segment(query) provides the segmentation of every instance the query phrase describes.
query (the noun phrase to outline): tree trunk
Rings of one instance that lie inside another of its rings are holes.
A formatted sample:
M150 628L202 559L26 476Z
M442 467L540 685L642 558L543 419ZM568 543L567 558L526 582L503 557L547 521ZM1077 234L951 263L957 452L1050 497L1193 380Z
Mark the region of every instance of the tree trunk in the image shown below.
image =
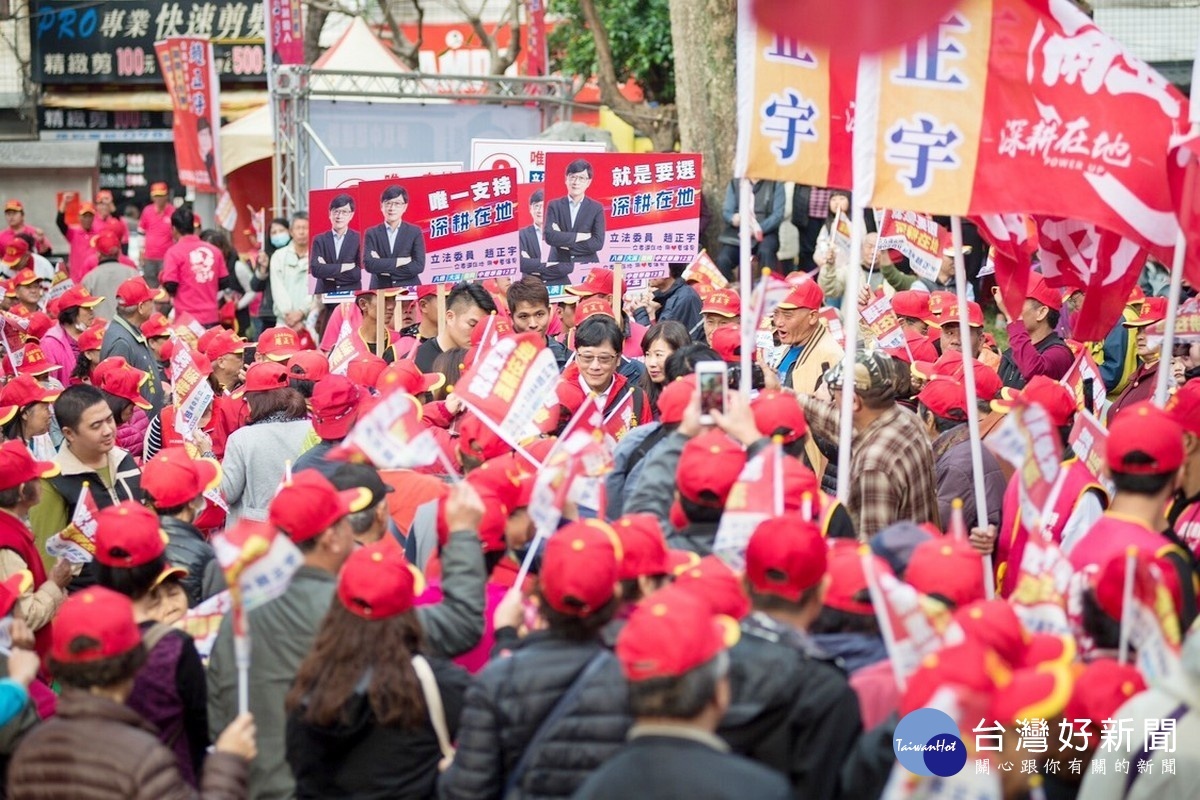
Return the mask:
M682 151L700 153L703 157L703 190L711 217L709 229L701 233L709 252L715 256L717 239L724 225L721 214L726 187L731 180L737 129L736 119L735 40L737 12L736 0L670 0L671 29L675 61L676 102Z
M319 40L326 20L330 12L328 8L315 3L311 3L306 6L305 13L306 17L304 31L304 53L305 63L311 65L321 56Z

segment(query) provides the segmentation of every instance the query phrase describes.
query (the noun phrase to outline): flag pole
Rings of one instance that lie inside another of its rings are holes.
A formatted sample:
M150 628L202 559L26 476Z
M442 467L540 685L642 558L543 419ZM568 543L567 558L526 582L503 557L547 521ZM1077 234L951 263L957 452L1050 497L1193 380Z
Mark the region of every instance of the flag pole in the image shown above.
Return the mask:
M961 217L951 216L952 243L954 250L955 275L964 379L967 397L966 409L967 413L973 483L976 505L976 527L986 528L988 524L988 512L982 465L982 448L979 419L978 400L969 323L969 313ZM993 599L995 591L993 565L991 553L983 556L984 581L987 599Z
M1177 234L1172 263L1166 319L1160 359L1156 377L1154 403L1161 408L1167 401L1173 376L1171 367L1180 297L1182 292L1182 280L1187 254L1187 240L1185 232L1181 226ZM1183 204L1190 207L1189 188L1185 188ZM1188 167L1190 172L1200 167ZM1188 184L1194 183L1189 179Z
M1130 638L1133 621L1133 593L1137 563L1138 547L1128 547L1126 554L1126 558L1122 599L1122 608L1120 621L1119 652L1118 662L1123 665L1129 663Z
M748 178L742 177L739 183L739 279L741 338L743 345L740 356L739 392L749 402L752 382L752 350L745 347L745 342L753 337L753 332L747 333L747 326L753 325L750 304L752 291L751 260L751 222L750 217L753 205L752 185Z
M845 505L849 504L851 484L850 465L853 428L853 409L855 390L854 378L859 327L857 300L861 275L861 266L855 262L855 254L861 252L865 227L865 216L863 207L856 202L852 209L851 254L851 268L846 271L842 308L842 322L845 345L845 350L842 368L842 386L837 471L837 499Z

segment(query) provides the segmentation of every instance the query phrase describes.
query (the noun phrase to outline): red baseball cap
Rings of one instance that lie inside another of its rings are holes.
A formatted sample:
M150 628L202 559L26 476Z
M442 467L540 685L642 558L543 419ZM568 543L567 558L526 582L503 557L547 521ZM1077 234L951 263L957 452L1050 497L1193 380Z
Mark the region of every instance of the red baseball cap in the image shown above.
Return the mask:
M805 591L820 583L827 570L828 548L818 526L795 513L786 513L759 523L747 545L745 555L745 574L747 582L758 593L775 595L796 603Z
M1124 587L1127 568L1127 552L1120 552L1099 566L1099 572L1090 576L1094 597L1099 608L1116 622L1122 619L1124 604ZM1169 594L1174 609L1178 611L1182 606L1182 594L1177 572L1166 558L1158 558L1154 554L1138 550L1135 557L1140 571L1149 571L1155 581L1153 591L1165 590ZM1135 597L1139 592L1136 584L1139 576L1135 576Z
M939 357L938 351L927 336L921 334L914 329L910 329L905 332L907 346L884 348L885 352L894 359L906 364L916 365L935 362ZM936 331L937 327L933 327L930 331Z
M58 309L60 313L71 308L81 307L86 308L93 308L101 303L106 298L93 296L82 284L70 288L58 298Z
M436 296L438 288L436 284L423 284L416 287L416 299L419 301L427 298L431 298Z
M386 360L372 353L355 356L347 366L346 375L356 385L367 387L374 386L377 382L387 366Z
M952 378L935 377L926 382L917 396L918 401L940 418L955 421L963 422L967 420L967 409L968 399L964 384Z
M1062 296L1060 291L1049 286L1043 276L1033 272L1030 276L1026 295L1028 299L1032 299L1053 310L1060 311L1062 307Z
M87 202L82 202L79 207L78 215L82 216L86 214L95 215L96 211L94 204Z
M227 355L244 353L246 342L231 331L220 329L215 329L219 331L206 342L202 341L198 342L198 346L202 349L206 357L212 362ZM251 365L251 369L258 365Z
M1196 436L1200 436L1200 378L1194 378L1184 383L1168 400L1164 408L1180 427Z
M405 558L402 550L393 538L389 536L380 541L357 549L351 553L338 575L337 598L350 613L367 620L382 620L407 612L413 608L415 597L423 593L425 588L423 577Z
M941 291L936 291L929 294L929 302L930 312L940 321L948 309L956 305L957 301L957 296L955 292Z
M388 365L379 376L374 385L385 396L396 389L415 396L440 389L445 383L445 376L440 373L422 373L415 363L409 360L401 360ZM481 326L477 325L476 330Z
M24 212L24 207L22 201L15 199L9 199L6 203L4 211L17 211Z
M144 398L140 392L141 386L149 380L150 375L127 364L124 359L120 359L122 363L101 371L98 366L92 373L98 389L125 400L144 410L150 410L154 405ZM114 359L105 359L109 361Z
M895 292L891 298L892 311L899 317L918 319L929 324L937 324L939 318L930 311L930 296L928 292L909 290Z
M1167 297L1154 297L1144 298L1139 316L1135 319L1122 322L1125 328L1147 327L1165 321L1167 314Z
M38 311L29 315L29 325L25 332L26 337L35 341L39 340L54 326L55 322L45 313Z
M296 332L290 328L278 326L265 329L257 340L257 352L265 358L277 362L286 362L300 350Z
M27 375L18 375L10 380L0 391L0 407L14 407L18 409L36 403L49 403L57 399L62 391L44 388L33 378Z
M722 431L713 430L690 439L683 447L676 471L676 482L679 493L684 498L704 506L718 508L723 507L728 494L746 463L746 454L741 446Z
M749 614L752 607L742 577L717 556L711 554L701 558L697 554L686 551L668 550L668 562L676 562L672 572L676 575L674 586L690 592L707 603L714 614L720 614L739 620Z
M98 562L111 567L130 568L145 565L162 556L168 542L168 537L161 527L159 517L153 512L136 501L127 500L101 510L96 516L95 557Z
M26 286L39 282L40 278L32 268L26 267L17 272L12 281L13 287ZM25 242L22 240L14 240L19 241Z
M248 393L269 391L289 387L289 375L286 367L282 364L271 361L253 363L247 370L245 382L230 395L235 399L239 399ZM212 359L211 352L208 357ZM221 340L215 340L214 344Z
M318 381L330 374L328 358L325 354L318 350L300 350L291 357L287 363L290 378L311 381Z
M620 542L613 528L599 519L585 519L568 524L552 535L546 543L543 553L543 562L539 575L540 593L550 607L563 614L586 618L604 606L613 598L619 574L619 564L623 558Z
M1122 409L1110 424L1105 452L1106 463L1112 471L1134 475L1161 475L1177 471L1185 459L1182 429L1172 415L1147 401Z
M291 482L282 485L269 505L269 522L282 530L296 543L301 543L319 535L350 513L361 511L370 505L372 497L370 490L364 487L339 491L319 472L313 469L307 469L293 475Z
M150 197L163 196L167 196L169 193L168 185L164 182L156 182L151 184L150 189Z
M119 253L121 244L120 238L116 234L109 230L104 230L91 239L91 246L102 256Z
M58 464L52 461L37 461L22 440L15 439L3 442L0 446L0 490L7 490L21 485L36 478L51 478L61 473Z
M459 417L457 445L461 454L483 461L491 460L512 451L512 447L497 435L472 412L466 411Z
M944 309L937 324L941 327L951 326L959 324L959 312L957 300ZM972 328L983 328L985 323L983 313L979 304L968 300L968 325Z
M714 291L704 299L701 310L702 314L713 314L729 318L739 317L741 313L741 302L739 294L735 290L728 288L722 288Z
M337 440L345 437L358 419L358 413L363 392L348 377L331 374L315 384L311 400L313 429L323 440Z
M1023 669L1013 672L1010 682L998 688L992 699L986 719L1005 725L1021 720L1033 719L1052 720L1061 714L1071 694L1074 684L1072 673L1066 666L1054 664L1032 669Z
M980 712L985 711L998 686L1007 684L1013 672L997 654L978 642L967 640L960 644L944 647L925 657L915 673L910 677L899 708L901 716L928 705L935 694L944 688L953 687L964 691L968 697L981 705Z
M582 297L594 295L614 295L614 275L611 269L597 267L592 269L581 284L566 287L566 292Z
M1022 667L1030 640L1012 604L1000 598L990 600L980 599L959 607L954 612L953 617L969 640L974 640L996 652L1011 668Z
M623 554L618 571L619 580L635 579L642 576L655 576L669 574L666 543L660 522L654 514L646 513L624 515L613 522L613 527L621 543Z
M12 610L18 599L27 592L32 591L34 580L30 570L19 570L0 583L0 617L6 617Z
M17 369L18 374L34 376L46 375L62 368L58 365L53 364L47 360L38 343L28 342L22 347L23 357Z
M819 310L824 304L825 300L824 294L817 283L811 279L797 283L783 300L778 304L777 308L786 310L799 309Z
M941 596L957 607L985 597L982 556L966 541L948 537L942 537L921 543L914 549L905 573L905 580L923 594Z
M170 335L170 322L164 315L159 312L154 312L147 321L141 324L140 331L145 338L149 339L167 337Z
M1084 665L1077 675L1074 687L1062 715L1068 720L1083 719L1102 720L1115 718L1117 710L1130 699L1148 688L1145 680L1139 669L1131 664L1123 664L1112 658L1097 658Z
M14 238L5 248L3 255L0 259L0 264L10 267L14 266L22 260L29 252L28 244L22 239L18 238Z
M722 324L711 333L710 342L712 349L727 363L736 364L740 363L742 339L741 330L737 323ZM756 355L752 349L751 356L752 361L756 361Z
M1040 404L1046 411L1053 425L1057 427L1064 427L1070 424L1077 410L1077 402L1071 391L1060 383L1043 375L1032 377L1024 388L1018 391L1007 387L1002 390L998 399L991 401L993 410L1006 413L1019 403L1028 404Z
M912 366L912 372L926 380L937 378L949 378L965 384L962 352L948 352L932 362L922 361L915 362ZM972 358L977 396L983 399L991 399L1001 392L1004 385L996 370L976 359Z
M158 509L167 509L179 507L216 488L221 483L222 473L220 465L216 460L204 458L192 458L183 446L163 448L152 458L145 462L142 468L141 487Z
M92 586L69 596L58 611L52 627L50 659L65 664L79 664L114 658L131 651L142 643L141 631L135 621L132 601L127 596L100 586Z
M673 587L668 587L651 595L632 614L617 638L615 652L627 679L635 682L655 679L680 677L715 658L719 653L736 642L740 631L735 621L727 617L716 617L707 605L687 592Z
M869 588L863 566L863 557L860 546L853 540L833 540L829 548L826 571L830 579L823 602L824 606L848 613L869 616L875 613L869 594ZM886 561L876 555L868 555L872 560L875 574L892 574L892 570Z
M697 389L695 374L691 374L677 379L665 385L659 396L657 404L659 413L659 421L663 424L676 424L681 422L688 406L692 401Z
M88 352L102 349L103 343L107 329L107 323L102 322L93 325L81 333L77 341L78 346L81 352Z
M795 394L788 390L766 390L760 392L750 405L756 426L761 434L768 437L782 436L784 444L794 442L803 437L808 431L806 420Z
M586 295L578 304L575 313L575 320L577 325L588 317L598 314L602 314L612 317L614 316L611 303L602 296L598 294Z
M170 298L162 287L156 290L150 288L143 277L137 276L124 281L117 289L116 294L121 306L135 306L145 302L164 302Z

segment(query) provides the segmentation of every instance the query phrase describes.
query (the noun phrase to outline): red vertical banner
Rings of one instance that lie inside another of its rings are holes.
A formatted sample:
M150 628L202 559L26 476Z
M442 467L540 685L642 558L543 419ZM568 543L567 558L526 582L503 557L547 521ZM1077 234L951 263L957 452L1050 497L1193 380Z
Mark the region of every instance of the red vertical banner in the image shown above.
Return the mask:
M268 64L292 65L305 64L303 35L300 0L263 0L263 13L265 17L265 39Z
M178 174L182 185L193 187L197 192L218 193L223 189L219 146L220 112L219 86L211 41L204 38L174 37L155 42L155 49L165 84L173 104L173 133Z
M526 72L528 76L543 76L547 74L548 57L547 34L545 19L545 0L527 0L527 41Z

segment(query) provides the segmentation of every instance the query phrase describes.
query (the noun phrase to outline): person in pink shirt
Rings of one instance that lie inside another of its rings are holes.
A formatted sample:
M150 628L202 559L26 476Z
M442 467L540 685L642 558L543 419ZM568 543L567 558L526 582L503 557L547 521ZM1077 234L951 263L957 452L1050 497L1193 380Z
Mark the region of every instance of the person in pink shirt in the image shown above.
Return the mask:
M220 290L229 289L230 274L221 252L215 247L201 240L195 233L195 217L189 206L183 206L173 212L171 220L175 242L166 252L160 277L162 286L173 298L176 312L189 314L207 328L219 323Z
M81 203L79 213L80 225L68 225L65 218L66 194L59 207L56 219L56 225L69 244L68 275L76 285L80 284L86 271L88 257L93 253L92 240L100 231L95 225L96 209L92 203Z
M146 206L142 211L139 223L139 229L145 236L142 258L142 269L148 284L153 288L158 287L160 274L166 252L173 243L171 215L174 210L169 203L169 188L165 182L155 182L150 187L151 204Z
M115 214L115 205L112 192L108 190L102 190L97 193L95 201L96 214L95 225L99 232L109 230L116 234L121 244L122 253L128 250L129 237L128 228L123 218Z
M47 362L59 366L60 370L56 376L65 383L74 372L80 353L79 338L95 321L94 308L103 301L104 297L94 297L82 284L68 289L58 300L57 324L50 328L40 341L41 347Z
M92 239L92 251L86 258L82 274L84 278L102 262L114 261L137 270L137 265L128 256L121 252L121 247L117 234L111 230L103 230Z
M33 237L38 254L50 255L51 247L45 238L43 231L25 222L25 211L22 201L15 199L9 199L6 203L4 209L5 221L8 226L0 230L0 250L5 249L20 233L26 233Z

